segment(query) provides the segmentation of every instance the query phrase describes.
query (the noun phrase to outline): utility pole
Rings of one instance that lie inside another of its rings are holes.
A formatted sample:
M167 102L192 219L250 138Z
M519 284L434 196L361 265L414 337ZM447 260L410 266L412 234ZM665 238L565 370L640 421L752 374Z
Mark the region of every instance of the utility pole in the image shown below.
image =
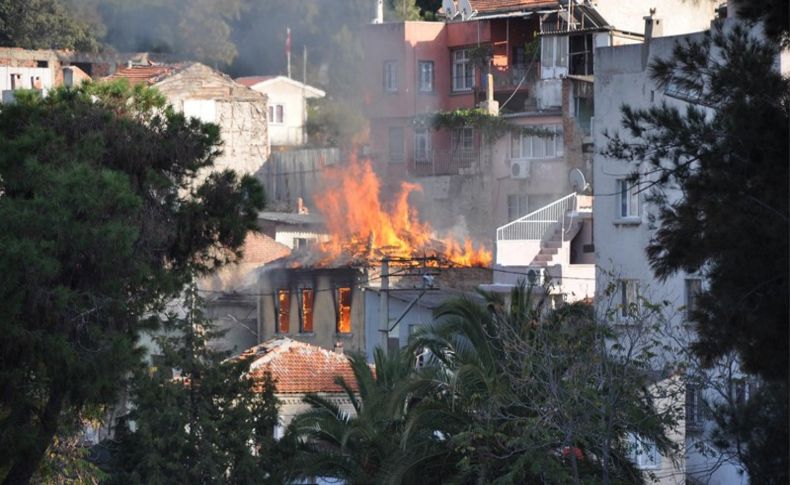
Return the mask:
M379 329L380 335L379 344L382 350L385 354L388 353L389 325L389 303L388 299L389 281L389 260L385 258L381 260L381 281L379 301L379 316L380 320Z
M307 114L307 102L306 93L307 77L306 79L307 71L307 48L305 44L303 47L303 61L302 65L303 69L302 86L302 104L303 102L301 143L304 144L307 142L307 132L306 128Z
M287 27L286 34L286 46L287 68L287 77L291 79L291 31L290 27Z

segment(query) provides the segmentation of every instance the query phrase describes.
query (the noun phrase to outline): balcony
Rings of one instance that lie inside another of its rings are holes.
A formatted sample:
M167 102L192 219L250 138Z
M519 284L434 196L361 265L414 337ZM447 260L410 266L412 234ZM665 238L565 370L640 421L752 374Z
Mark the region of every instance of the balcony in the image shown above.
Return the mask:
M528 89L540 76L540 63L529 63L527 64L519 64L501 68L496 67L492 67L491 72L494 78L494 91L503 90ZM483 87L485 90L486 77L483 75Z
M478 147L471 148L441 149L432 150L422 159L416 159L414 164L413 175L418 176L451 175L472 175L480 173L480 151Z

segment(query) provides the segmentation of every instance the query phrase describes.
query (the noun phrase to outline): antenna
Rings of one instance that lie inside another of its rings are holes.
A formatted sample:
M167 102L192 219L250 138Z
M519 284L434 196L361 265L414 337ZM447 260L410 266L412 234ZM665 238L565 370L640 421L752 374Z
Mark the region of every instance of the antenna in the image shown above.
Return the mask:
M585 177L582 171L577 168L573 168L569 173L569 182L572 188L577 192L585 192L589 190L590 186L587 182Z
M477 11L473 9L469 0L459 0L458 8L461 14L462 20L468 20L478 13Z
M459 13L456 7L454 0L443 0L442 5L446 18L450 20L456 17Z

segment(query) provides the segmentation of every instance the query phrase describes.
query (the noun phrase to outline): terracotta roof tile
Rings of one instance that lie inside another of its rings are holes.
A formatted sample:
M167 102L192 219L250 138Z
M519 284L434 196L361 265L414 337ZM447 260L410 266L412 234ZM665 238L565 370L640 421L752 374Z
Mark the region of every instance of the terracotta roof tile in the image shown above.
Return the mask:
M542 7L555 6L559 2L550 0L469 0L473 9L478 11L479 14L486 13L503 12Z
M181 66L169 64L167 65L133 66L120 69L113 74L107 77L107 79L116 79L123 78L128 79L130 84L135 85L145 83L150 85L155 83L167 76L180 69Z
M253 375L261 376L268 370L276 380L276 389L278 394L331 393L342 393L343 389L335 383L336 376L342 376L355 392L358 388L348 357L343 354L329 351L316 346L300 342L287 338L279 338L265 342L246 351L240 356L254 359L250 368Z
M249 233L245 239L243 247L243 263L265 264L290 254L291 250L289 247L264 234L256 233Z
M260 83L274 78L278 76L249 76L245 77L240 77L234 80L238 83L246 86L251 87L259 83Z

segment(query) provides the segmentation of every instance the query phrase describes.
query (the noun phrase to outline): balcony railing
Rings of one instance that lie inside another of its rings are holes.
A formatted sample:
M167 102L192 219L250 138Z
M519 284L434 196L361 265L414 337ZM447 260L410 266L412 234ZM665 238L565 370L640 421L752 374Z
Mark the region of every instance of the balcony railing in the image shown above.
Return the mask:
M529 240L542 241L557 228L564 229L565 213L576 208L576 193L572 193L556 201L497 229L497 241L516 240Z
M517 88L524 89L529 87L540 77L540 67L539 63L522 64L512 65L505 68L501 68L493 67L491 71L494 78L494 90L511 89ZM483 87L485 88L486 77L483 75Z
M432 150L423 157L416 157L414 165L414 175L420 176L443 175L467 175L479 173L480 161L480 152L478 147L471 148L439 149Z

